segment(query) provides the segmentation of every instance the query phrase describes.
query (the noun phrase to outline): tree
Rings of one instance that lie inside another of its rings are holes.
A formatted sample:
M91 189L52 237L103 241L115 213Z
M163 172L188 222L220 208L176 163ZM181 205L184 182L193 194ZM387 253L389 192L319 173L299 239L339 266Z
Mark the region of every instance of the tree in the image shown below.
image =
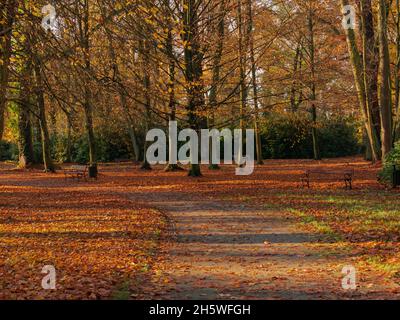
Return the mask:
M79 15L77 16L79 29L79 44L82 51L82 64L84 93L83 94L83 106L85 117L85 126L87 134L89 150L89 167L91 177L97 177L97 162L96 145L93 122L93 116L92 95L90 85L91 77L90 79L91 69L90 42L89 24L90 22L90 9L89 0L77 1L76 8Z
M249 45L250 55L251 71L251 75L253 91L253 96L254 118L254 124L256 136L256 142L257 164L263 164L263 160L261 138L259 126L259 107L257 77L256 69L257 69L255 56L254 41L254 34L253 27L254 29L253 16L253 5L252 0L247 0L247 7L248 29Z
M310 86L310 101L311 105L310 112L312 116L313 128L312 126L313 149L314 160L320 160L321 158L318 139L317 126L317 109L315 104L316 100L316 89L315 58L315 53L314 30L314 16L315 14L313 6L313 0L309 1L308 20L308 26L309 36L308 40L309 44L308 51L309 57L309 61L311 73Z
M378 28L379 50L379 74L378 78L379 88L379 102L381 114L382 145L382 156L385 157L389 154L393 146L392 133L392 106L391 85L390 62L388 42L387 27L388 3L384 0L379 0Z
M183 34L185 66L184 74L185 76L185 86L187 99L186 108L187 115L190 128L198 132L202 129L207 127L206 120L202 111L204 111L205 103L204 99L203 70L203 54L200 50L198 23L198 13L201 9L202 0L183 0L183 14L182 18L183 26ZM189 172L189 176L196 177L201 176L200 164L191 162Z
M372 81L373 83L375 68L365 64L369 61L373 61L371 59L367 60L367 54L372 54L374 50L368 49L368 44L372 45L372 33L367 31L371 28L372 20L363 18L364 24L363 28L364 32L363 40L364 54L365 59L363 60L357 46L355 29L350 28L346 29L346 35L351 63L355 81L362 116L371 148L373 162L379 160L381 157L378 128L374 124L372 101L374 94L371 90L373 85L367 87L366 82ZM363 16L367 15L371 4L367 3L363 3L364 12ZM349 4L349 0L342 0L342 4L343 12ZM373 73L367 75L367 71Z
M37 57L34 63L34 71L36 86L35 91L38 108L38 115L40 127L42 145L42 149L44 168L45 172L55 172L55 168L51 157L50 144L50 139L49 134L46 117L46 111L45 104L43 83L42 76L42 70L39 59Z
M11 39L13 27L16 11L16 0L7 0L4 5L1 9L0 16L0 83L0 140L2 140L4 127L4 115L6 104L7 99L6 98L9 75L9 67L11 52Z

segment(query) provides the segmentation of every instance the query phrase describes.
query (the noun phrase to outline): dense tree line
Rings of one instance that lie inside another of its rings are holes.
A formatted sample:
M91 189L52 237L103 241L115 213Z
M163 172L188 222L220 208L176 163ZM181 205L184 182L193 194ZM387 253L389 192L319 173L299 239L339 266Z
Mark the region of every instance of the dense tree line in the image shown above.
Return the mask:
M371 160L379 160L390 151L399 134L398 117L400 89L400 16L399 1L342 1L343 6L350 4L356 7L357 29L342 30L342 10L337 1L299 0L269 1L251 0L75 0L43 1L2 0L0 19L0 138L18 143L19 167L29 167L41 160L46 171L54 171L55 148L63 148L63 161L71 161L74 137L85 135L85 148L91 168L96 171L101 145L100 136L110 139L117 132L126 139L129 151L135 160L142 161L144 170L150 168L144 156L147 148L144 137L151 127L167 127L168 120L177 120L180 126L194 129L235 127L256 129L257 161L262 164L262 126L274 113L302 115L310 119L309 128L312 141L312 154L315 159L321 159L321 123L325 118L353 116L361 121ZM42 22L51 13L41 9L49 4L56 8L57 17L52 28L43 29ZM190 175L196 176L201 174L199 165L190 165ZM178 170L178 166L168 165L167 170ZM34 151L40 149L40 158Z

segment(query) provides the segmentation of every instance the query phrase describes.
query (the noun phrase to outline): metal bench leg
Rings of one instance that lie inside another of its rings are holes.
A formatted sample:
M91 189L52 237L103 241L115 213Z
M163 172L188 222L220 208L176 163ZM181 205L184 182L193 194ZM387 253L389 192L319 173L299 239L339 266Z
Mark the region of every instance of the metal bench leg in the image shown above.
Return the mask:
M352 177L353 176L349 175L346 177L348 185L348 189L351 190L353 189L352 182Z
M352 179L350 178L345 178L345 186L346 190L351 190L353 189L352 184Z
M307 188L310 189L310 177L307 173L306 178Z
M310 181L308 177L304 177L301 179L302 185L302 187L304 188L308 187L306 188L310 189Z

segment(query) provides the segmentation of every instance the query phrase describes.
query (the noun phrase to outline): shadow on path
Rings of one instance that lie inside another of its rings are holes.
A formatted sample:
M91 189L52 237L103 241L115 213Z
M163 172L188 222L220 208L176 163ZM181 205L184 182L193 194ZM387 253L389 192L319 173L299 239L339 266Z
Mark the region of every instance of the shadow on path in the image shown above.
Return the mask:
M153 283L143 295L161 299L199 299L203 300L234 299L342 299L381 298L388 294L379 283L372 289L365 286L354 292L347 292L342 289L342 267L351 264L356 264L360 256L346 244L335 243L320 235L299 230L290 214L273 210L263 210L256 207L216 200L199 200L182 195L174 197L169 194L166 198L159 194L146 197L146 202L168 214L174 224L175 237L164 249L164 254L155 269L162 270L162 276L155 276ZM370 281L380 281L372 276L372 280L367 277L363 280Z

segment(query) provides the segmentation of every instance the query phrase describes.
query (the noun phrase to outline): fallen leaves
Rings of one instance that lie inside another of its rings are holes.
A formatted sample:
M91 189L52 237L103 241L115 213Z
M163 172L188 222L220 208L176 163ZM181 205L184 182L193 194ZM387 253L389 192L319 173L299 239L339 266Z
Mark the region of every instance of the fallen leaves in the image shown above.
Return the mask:
M355 191L344 191L341 182L322 181L314 182L311 190L298 188L300 173L313 167L335 168L350 160L330 160L317 163L306 160L274 160L256 168L254 175L247 177L235 176L234 166L223 166L221 171L204 171L204 177L197 179L188 178L185 172L167 173L157 168L151 172L140 171L129 163L100 167L100 181L87 183L65 182L62 175L46 175L34 170L29 172L0 167L0 299L72 299L143 298L142 288L147 286L150 275L160 280L167 291L187 293L173 278L165 276L165 270L159 270L154 261L161 258L158 254L161 240L165 238L167 229L174 226L160 211L152 207L156 201L164 202L189 199L182 209L185 213L181 220L187 227L188 239L180 239L183 246L204 245L208 248L200 253L188 250L184 254L188 261L177 261L173 264L186 279L193 277L193 266L196 260L203 259L201 267L222 284L231 283L236 292L219 292L220 296L260 297L273 289L277 292L293 278L301 285L308 279L317 280L322 270L317 272L307 266L289 269L285 276L275 271L276 265L269 262L282 256L291 261L307 261L313 257L317 259L332 259L345 253L356 264L396 276L400 265L399 238L399 191L387 191L375 181L378 169L357 158L351 160L356 172ZM254 234L253 229L262 223L269 227L264 212L274 212L274 219L283 225L298 220L305 220L304 226L342 236L345 242L319 243L289 243L283 246L277 245L279 239L256 237L260 246L253 245L243 246ZM42 267L51 264L57 269L57 291L45 291L41 289ZM250 291L244 296L243 281L255 286L254 275L267 269L272 283L262 292ZM210 227L217 224L229 235L232 246L222 261L215 261L225 233ZM197 213L188 203L207 199L212 206L200 208L207 214L194 224ZM230 266L236 263L238 270L219 274L213 271L218 265L211 265L210 261ZM239 257L233 245L238 243L248 256ZM251 207L256 211L250 218L244 215ZM214 210L224 211L224 217L213 216ZM147 297L157 296L161 293L152 290ZM246 235L238 236L238 220L241 229ZM340 271L337 265L330 265L329 270ZM212 248L206 241L216 241ZM204 286L204 279L199 281L198 286ZM314 294L310 287L306 294ZM194 284L188 280L188 286Z
M134 285L152 263L157 246L166 224L162 215L156 210L140 206L127 198L103 187L101 183L91 184L80 184L65 182L58 176L53 176L51 180L45 175L20 172L7 172L1 174L0 201L0 276L1 280L0 299L99 299L112 298L119 284L127 279ZM57 290L42 290L41 281L44 276L41 272L44 265L54 265L57 273ZM11 180L18 181L19 185L12 185Z

